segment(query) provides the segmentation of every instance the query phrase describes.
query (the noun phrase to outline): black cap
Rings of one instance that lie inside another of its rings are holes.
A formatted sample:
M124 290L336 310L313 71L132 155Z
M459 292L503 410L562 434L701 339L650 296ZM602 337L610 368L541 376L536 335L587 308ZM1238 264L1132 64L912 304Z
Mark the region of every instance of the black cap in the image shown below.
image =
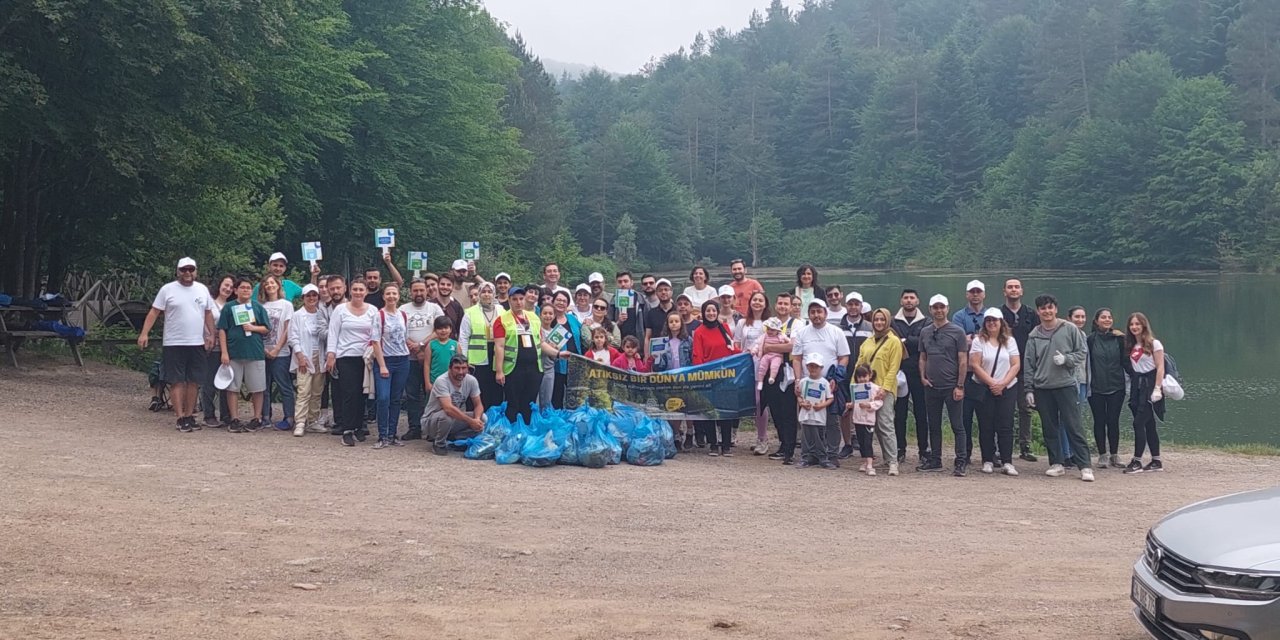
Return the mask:
M467 356L462 354L454 354L450 360L450 366L457 364L464 364L469 365L469 362Z

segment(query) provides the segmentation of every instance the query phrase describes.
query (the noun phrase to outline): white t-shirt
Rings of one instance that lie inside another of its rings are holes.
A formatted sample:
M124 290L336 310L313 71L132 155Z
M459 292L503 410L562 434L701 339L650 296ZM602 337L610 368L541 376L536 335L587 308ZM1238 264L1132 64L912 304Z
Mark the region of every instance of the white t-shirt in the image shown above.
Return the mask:
M164 313L163 346L204 346L205 324L206 315L213 309L212 298L206 286L196 281L187 287L177 281L173 281L160 288L151 306Z
M586 324L592 317L592 311L589 304L588 307L585 311L579 311L576 307L572 307L569 311L573 316L577 318L580 323Z
M220 316L223 307L226 303L219 303L215 297L210 297L211 309L215 323ZM215 325L213 332L211 334L205 333L214 339L214 348L217 352L220 343L218 330Z
M816 328L812 324L793 329L793 339L792 356L798 359L810 353L822 353L825 362L824 371L836 364L839 357L850 355L850 348L842 330L828 321L820 328Z
M832 397L829 381L824 378L814 379L806 377L798 382L801 393L801 402L819 403ZM825 425L827 421L827 409L813 409L801 408L798 412L798 419L801 424L814 425Z
M406 326L405 313L398 309L393 313L382 311L379 315L381 338L381 344L384 357L399 356L408 356L409 352L406 340Z
M765 334L763 322L758 320L749 324L745 318L736 323L733 332L734 337L741 345L741 351L750 351Z
M718 300L718 295L717 290L708 284L704 289L699 290L691 286L687 287L683 290L683 294L689 297L692 302L695 309L700 310L702 304L709 300Z
M1164 352L1161 340L1153 340L1153 354L1144 353L1140 344L1136 344L1130 354L1133 370L1137 373L1147 373L1156 370L1156 364L1153 355L1154 352Z
M425 344L430 338L434 331L434 319L444 314L443 309L436 303L428 300L420 306L410 303L399 308L407 317L406 335L408 339L420 344Z
M337 357L363 357L366 349L370 343L381 339L381 325L379 315L379 309L368 304L364 305L364 313L357 315L352 312L347 302L332 310L328 328L327 353L333 353Z
M608 348L601 350L591 350L590 355L593 360L601 364L610 365L612 360L610 360L611 354Z
M838 325L843 318L847 315L847 309L842 306L834 310L829 307L827 309L827 323L836 324Z
M285 323L291 320L295 309L292 303L286 300L280 299L270 302L260 303L267 314L270 321L270 332L263 343L267 349L274 348L283 335L285 343L276 357L289 357L292 352L288 342L288 335Z
M975 336L970 347L970 354L977 353L981 354L983 370L990 374L994 364L995 370L994 379L998 381L1003 379L1009 372L1011 365L1011 356L1020 356L1016 341L1011 337L1007 338L1003 348ZM975 382L979 380L975 375L974 377ZM997 362L997 350L999 353Z

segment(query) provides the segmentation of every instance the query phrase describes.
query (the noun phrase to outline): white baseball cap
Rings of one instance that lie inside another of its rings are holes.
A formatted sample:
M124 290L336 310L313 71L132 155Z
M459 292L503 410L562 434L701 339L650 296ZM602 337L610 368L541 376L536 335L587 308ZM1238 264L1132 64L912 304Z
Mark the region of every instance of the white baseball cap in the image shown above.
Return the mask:
M967 292L976 289L985 292L985 287L984 283L979 280L974 279L970 281L966 286L965 291Z
M1002 319L1004 318L1003 313L1000 309L993 307L986 309L983 315L984 321L986 317L987 318L997 318Z
M940 294L936 294L930 298L929 303L930 308L935 305L940 304L945 306L949 306L949 301L944 295Z
M655 286L661 286L665 284L666 286L671 287L672 285L671 281L665 278L657 279Z
M508 273L504 272L499 272L494 278L494 282L505 278L508 282L512 281L511 277Z
M196 262L192 258L188 257L184 257L178 260L177 267L179 269L186 267L196 267Z
M731 286L727 285L722 285L718 290L718 296L722 297L727 296L731 296L735 295L735 291Z
M278 260L283 262L288 263L288 260L284 253L280 252L274 252L269 258L268 263L273 262Z
M317 295L320 293L319 289L316 285L308 283L302 287L302 295L304 296L310 293L316 293Z
M597 283L595 282L604 283L604 277L601 273L597 272L593 272L587 277L588 283Z
M808 303L808 308L812 308L814 306L819 306L824 309L826 309L826 303L822 300L816 297Z
M220 390L225 390L230 387L234 379L234 372L230 364L221 364L215 375L214 386Z
M859 292L853 291L855 292L851 292L845 296L845 303L851 302L856 300L857 302L862 303L863 299Z
M590 293L592 288L587 284L583 283L575 286L575 294L578 292L585 292Z
M459 270L468 270L468 264L466 260L456 259L452 264L452 270L458 271Z
M821 353L815 352L809 352L804 357L804 365L809 366L807 365L815 364L821 367L825 365L825 358Z

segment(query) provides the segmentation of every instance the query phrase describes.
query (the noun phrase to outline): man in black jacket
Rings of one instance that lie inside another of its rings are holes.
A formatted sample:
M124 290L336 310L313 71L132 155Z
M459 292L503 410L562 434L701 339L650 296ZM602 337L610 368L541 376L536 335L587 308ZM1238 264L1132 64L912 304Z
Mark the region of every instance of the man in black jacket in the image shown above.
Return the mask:
M1020 353L1024 354L1029 334L1039 322L1035 310L1021 303L1024 294L1021 280L1011 277L1004 283L1004 294L1006 302L1000 308L1006 322L1012 333ZM1033 463L1038 459L1030 450L1031 430L1030 432L1031 412L1022 389L1022 376L1018 376L1018 381L1011 391L1017 399L1018 423L1018 442L1021 452L1020 458Z
M893 319L892 328L904 344L905 358L902 363L901 370L907 380L909 392L907 396L897 399L895 407L895 431L898 447L898 463L905 463L907 435L906 430L907 410L910 405L915 420L919 457L922 461L928 459L931 453L928 449L925 393L919 365L920 347L920 333L928 323L925 315L918 310L919 298L915 289L904 289L900 298L901 307ZM881 386L887 390L896 388L897 380L881 381Z

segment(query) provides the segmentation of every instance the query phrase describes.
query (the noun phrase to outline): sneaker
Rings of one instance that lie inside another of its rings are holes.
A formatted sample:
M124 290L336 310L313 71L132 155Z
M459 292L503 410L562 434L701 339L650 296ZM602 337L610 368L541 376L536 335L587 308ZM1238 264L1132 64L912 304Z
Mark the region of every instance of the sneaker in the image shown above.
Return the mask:
M148 407L148 411L157 412L164 408L158 396L153 396Z
M1065 470L1062 464L1058 464L1051 465L1046 471L1044 475L1051 477L1060 477L1065 474Z
M1019 475L1015 467L1010 463L1005 463L1003 466L1003 473L1008 476L1012 476L1015 477Z
M345 434L347 430L341 427L337 426L333 426L329 430L330 435L340 436Z
M827 470L834 470L838 469L837 465L831 461L825 460L819 464L820 468Z
M1155 458L1143 468L1144 471L1149 472L1160 472L1164 470L1161 460L1157 458Z
M993 463L989 462L984 462L981 468L981 472L985 474L992 474L994 471L994 467Z
M228 422L227 431L230 433L243 433L247 431L244 425L241 421L237 419L233 419L229 424Z
M782 458L782 464L785 466L791 466L795 464L793 456L786 456Z
M689 433L684 436L684 450L690 450L694 448L694 438L693 434Z
M1145 470L1139 458L1135 458L1123 469L1123 473L1128 474L1134 474L1143 472Z
M397 437L392 439L388 442L393 446L398 447L403 447L407 444Z
M301 424L296 425L293 430L293 435L296 437L302 437L305 432L305 426Z
M760 456L765 455L768 451L768 447L767 443L763 442L758 442L752 449L754 455Z
M359 429L354 431L354 436L357 441L361 442L365 442L369 434L367 430L363 429Z
M707 443L705 437L700 435L695 434L694 439L697 448L705 448Z
M920 472L939 472L943 470L943 466L939 463L928 461L917 466L916 470Z
M353 447L355 446L355 432L351 430L347 430L342 433L342 443L344 446Z
M710 457L717 457L720 455L720 451L715 448L710 448L707 454Z
M1073 461L1067 460L1062 465L1065 470L1072 470L1077 468Z
M966 477L967 471L968 463L963 461L957 461L954 466L953 471L953 477Z
M1024 448L1021 453L1019 457L1021 460L1029 462L1038 462L1038 457L1031 453L1029 449Z
M309 433L313 433L326 434L330 432L330 429L322 424L317 423L313 423L305 427L305 431Z
M907 455L905 451L897 453L897 463L902 464L906 462Z
M176 424L176 428L181 432L185 433L189 433L193 430L191 425L188 421L188 418L185 417L177 419Z
M204 426L207 426L211 428L218 428L222 426L216 418L212 417L208 417L204 419Z
M432 454L439 456L448 456L448 448L443 444L432 442Z
M893 476L899 476L899 467L897 462L891 462L889 465L889 470L888 475Z
M276 430L285 431L289 430L291 426L286 418L274 424Z
M846 459L852 456L854 449L852 445L846 443L841 449L839 453L839 459Z
M391 446L390 441L381 438L371 447L374 449L381 449L386 448Z
M817 463L811 462L807 460L802 459L800 463L795 466L800 469L805 469L817 466Z
M1094 482L1095 478L1094 476L1094 472L1092 468L1082 468L1080 474L1081 480L1085 482Z
M405 441L414 440L418 440L422 439L422 434L420 429L411 429L404 434L400 439Z
M1098 459L1096 465L1097 468L1103 469L1107 468L1107 456L1104 454L1099 454Z
M763 380L758 382L757 383L756 390L758 391L762 391L763 387Z
M1112 454L1109 459L1110 466L1117 469L1121 469L1125 465L1122 465L1120 459L1119 455Z
M733 457L734 455L732 449L728 447L721 448L721 457Z
M196 420L194 416L188 416L188 423L191 428L195 431L199 431L203 429L202 424Z
M256 418L244 425L245 431L250 432L255 432L262 428L262 422Z
M772 453L767 456L769 460L782 460L788 457L779 450Z
M876 476L876 472L874 468L872 467L868 467L864 470L867 476L872 477Z

